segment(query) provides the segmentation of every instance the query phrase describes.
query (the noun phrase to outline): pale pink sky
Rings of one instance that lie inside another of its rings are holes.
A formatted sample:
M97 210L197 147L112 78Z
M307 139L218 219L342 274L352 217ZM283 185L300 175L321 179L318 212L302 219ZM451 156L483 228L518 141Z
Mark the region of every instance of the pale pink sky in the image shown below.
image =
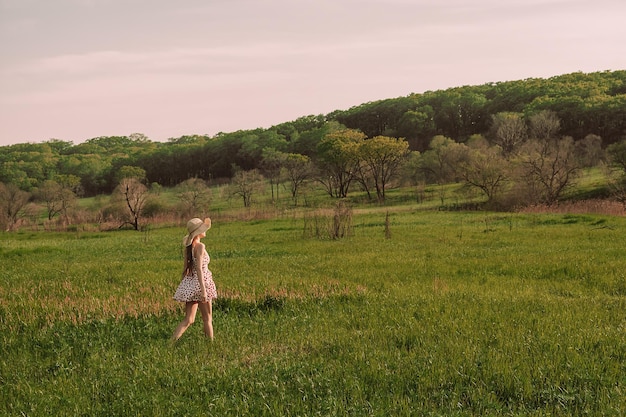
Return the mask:
M143 133L155 142L192 134L207 134L268 127L303 116L347 109L365 102L457 86L540 77L545 78L566 73L626 69L626 0L168 0L0 0L0 145L60 139L78 143L94 137Z

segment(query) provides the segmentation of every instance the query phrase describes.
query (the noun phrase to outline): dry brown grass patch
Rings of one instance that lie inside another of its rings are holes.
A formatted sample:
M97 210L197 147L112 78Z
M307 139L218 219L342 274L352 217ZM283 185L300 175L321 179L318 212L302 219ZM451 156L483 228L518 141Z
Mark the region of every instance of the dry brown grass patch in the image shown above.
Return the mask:
M523 208L517 211L521 213L544 214L593 214L617 216L625 216L626 212L623 205L619 202L608 200L593 199L589 200L571 201L562 202L552 205L532 205Z

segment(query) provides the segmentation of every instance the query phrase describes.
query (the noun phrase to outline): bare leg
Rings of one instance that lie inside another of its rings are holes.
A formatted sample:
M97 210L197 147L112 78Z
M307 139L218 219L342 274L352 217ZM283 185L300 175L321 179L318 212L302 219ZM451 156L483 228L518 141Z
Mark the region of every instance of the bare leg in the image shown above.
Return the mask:
M182 320L175 330L172 336L172 341L178 340L187 329L190 325L194 323L197 310L198 304L197 302L187 302L185 306L186 314L185 318Z
M212 340L214 338L212 322L212 302L210 298L207 303L199 303L200 309L202 316L204 327L204 334Z

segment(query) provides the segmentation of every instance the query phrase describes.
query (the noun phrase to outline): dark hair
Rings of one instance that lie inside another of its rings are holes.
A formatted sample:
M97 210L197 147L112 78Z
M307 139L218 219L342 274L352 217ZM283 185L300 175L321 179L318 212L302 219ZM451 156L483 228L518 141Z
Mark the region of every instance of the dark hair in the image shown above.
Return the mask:
M183 272L183 276L190 275L193 273L194 264L192 251L193 249L193 245L188 245L185 249L185 264Z

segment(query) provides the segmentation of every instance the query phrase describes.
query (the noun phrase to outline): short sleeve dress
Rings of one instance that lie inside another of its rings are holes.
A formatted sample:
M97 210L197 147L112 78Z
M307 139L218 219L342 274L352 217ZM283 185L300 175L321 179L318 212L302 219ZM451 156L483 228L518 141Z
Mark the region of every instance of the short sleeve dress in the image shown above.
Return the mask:
M196 260L194 255L194 268L192 268L192 273L184 276L173 297L175 301L184 302L198 302L202 301L202 294L195 266ZM212 274L208 267L210 260L209 255L205 249L202 254L201 265L202 273L208 299L213 299L217 298L217 293L215 284L212 278Z

